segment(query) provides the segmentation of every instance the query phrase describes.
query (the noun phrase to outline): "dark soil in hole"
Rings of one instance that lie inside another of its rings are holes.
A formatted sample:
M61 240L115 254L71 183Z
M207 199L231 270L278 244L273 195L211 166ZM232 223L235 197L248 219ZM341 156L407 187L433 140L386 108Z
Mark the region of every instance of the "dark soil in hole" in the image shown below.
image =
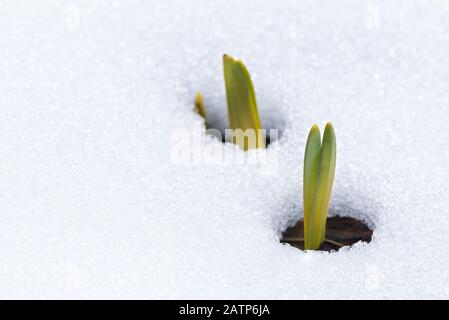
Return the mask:
M345 246L349 246L359 241L370 242L372 237L373 231L368 228L364 223L356 219L348 217L340 217L335 217L327 218L326 233L326 240L319 249L321 251L336 251ZM304 244L303 221L298 221L296 225L285 230L280 241L283 243L287 243L299 249L304 250Z
M268 145L272 142L271 139L270 134L270 130L266 130L265 139L265 146L268 147ZM224 143L228 142L232 142L232 138L223 134L222 137L222 142ZM275 141L279 138L276 136L274 141Z

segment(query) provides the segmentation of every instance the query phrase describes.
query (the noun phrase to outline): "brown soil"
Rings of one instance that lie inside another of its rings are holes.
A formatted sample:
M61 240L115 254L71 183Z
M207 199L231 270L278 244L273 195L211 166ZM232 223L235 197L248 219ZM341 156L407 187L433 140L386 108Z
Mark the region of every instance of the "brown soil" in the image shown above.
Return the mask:
M368 228L364 223L356 219L348 217L333 217L327 219L326 232L326 240L319 249L321 251L336 251L345 246L349 246L359 241L370 242L372 237L373 231ZM283 243L287 243L299 249L304 250L304 244L303 221L298 221L296 225L287 229L283 234L281 241Z

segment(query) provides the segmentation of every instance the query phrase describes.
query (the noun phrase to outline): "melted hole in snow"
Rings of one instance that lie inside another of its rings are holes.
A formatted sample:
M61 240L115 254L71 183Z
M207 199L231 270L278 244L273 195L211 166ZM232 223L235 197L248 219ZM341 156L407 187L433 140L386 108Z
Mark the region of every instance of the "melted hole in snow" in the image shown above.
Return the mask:
M371 241L373 232L368 226L359 220L349 217L343 217L337 216L328 218L326 228L326 239L319 249L321 251L337 251L342 248L356 243L360 241L369 242ZM293 226L286 229L283 233L281 239L281 243L287 243L301 250L304 250L304 241L303 222L301 219Z
M207 125L208 133L216 137L223 142L230 142L230 137L226 133L226 129L228 129L228 125L227 110L226 106L219 108L214 108L213 105L207 105ZM259 114L262 127L265 131L266 142L266 146L273 142L277 141L282 135L285 126L285 122L279 113L279 112L272 109L264 108L263 110L259 110Z

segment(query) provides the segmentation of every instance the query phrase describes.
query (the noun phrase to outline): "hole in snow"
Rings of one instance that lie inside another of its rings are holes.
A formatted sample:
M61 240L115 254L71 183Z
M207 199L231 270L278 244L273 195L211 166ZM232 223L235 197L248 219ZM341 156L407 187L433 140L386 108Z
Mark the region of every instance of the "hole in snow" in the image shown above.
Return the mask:
M262 127L266 130L266 137L267 145L272 142L277 141L281 137L283 129L285 125L283 120L279 116L275 117L274 114L269 117L265 117L261 116ZM229 137L226 137L225 130L228 129L228 120L226 114L222 115L215 114L215 116L213 111L208 119L208 129L213 129L218 130L223 138L222 141L225 142L229 141Z
M218 107L215 107L213 103L209 104L210 102L206 100L207 120L207 128L212 135L218 138L218 132L222 142L230 142L229 134L226 134L226 129L228 129L228 122L227 109L226 105ZM259 114L262 127L265 131L266 142L266 146L273 142L277 141L282 135L285 126L285 122L279 113L279 111L277 111L272 108L259 108Z
M343 247L349 246L360 241L369 242L371 241L373 232L366 224L354 218L337 216L335 217L331 217L327 219L326 230L326 239L319 249L321 251L337 251ZM303 222L301 219L293 226L286 229L282 235L281 239L281 243L287 243L301 250L304 250L304 241Z

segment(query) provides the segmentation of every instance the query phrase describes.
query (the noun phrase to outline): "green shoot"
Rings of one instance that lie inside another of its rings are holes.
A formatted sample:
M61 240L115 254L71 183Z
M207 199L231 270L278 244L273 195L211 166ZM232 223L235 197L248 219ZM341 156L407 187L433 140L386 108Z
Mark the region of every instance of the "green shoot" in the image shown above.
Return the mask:
M323 136L323 140L321 143L321 135L319 127L315 125L311 128L307 142L304 160L304 184L303 188L304 204L304 250L317 250L325 240L326 223L331 196L336 164L336 139L334 130L331 123L327 123Z
M228 110L229 127L233 130L232 141L244 150L256 148L265 148L265 139L258 113L257 105L253 85L248 71L244 64L240 61L235 59L228 55L223 55L223 61L224 73Z
M207 128L207 118L205 106L203 100L202 94L198 92L196 95L194 105L194 111L198 114L204 119L206 128Z

